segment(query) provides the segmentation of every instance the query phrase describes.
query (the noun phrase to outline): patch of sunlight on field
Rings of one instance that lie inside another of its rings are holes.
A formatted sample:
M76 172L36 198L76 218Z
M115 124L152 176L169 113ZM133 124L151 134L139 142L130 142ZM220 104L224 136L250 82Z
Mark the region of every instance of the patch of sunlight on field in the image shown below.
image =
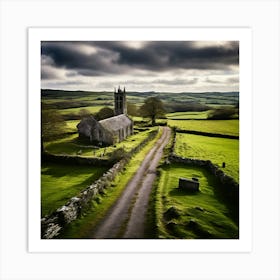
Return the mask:
M77 126L76 128L77 124L81 121L79 120L67 120L69 121L65 121L67 125L67 132L77 132Z
M53 212L58 208L62 206L72 197L76 195L101 176L106 170L106 168L102 167L68 165L49 163L43 163L41 169L41 215L44 216Z
M239 140L235 139L231 139L211 137L190 134L184 133L176 133L176 139L175 152L178 156L192 158L207 160L211 160L215 164L216 164L227 174L233 177L238 183L239 179ZM221 168L224 161L227 167Z

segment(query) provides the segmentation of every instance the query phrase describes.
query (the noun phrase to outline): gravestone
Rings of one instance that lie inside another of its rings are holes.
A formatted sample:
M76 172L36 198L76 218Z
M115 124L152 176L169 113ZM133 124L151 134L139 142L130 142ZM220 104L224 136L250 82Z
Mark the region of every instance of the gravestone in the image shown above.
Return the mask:
M196 192L199 191L199 182L197 178L190 179L184 178L179 178L179 189L186 191L192 192Z

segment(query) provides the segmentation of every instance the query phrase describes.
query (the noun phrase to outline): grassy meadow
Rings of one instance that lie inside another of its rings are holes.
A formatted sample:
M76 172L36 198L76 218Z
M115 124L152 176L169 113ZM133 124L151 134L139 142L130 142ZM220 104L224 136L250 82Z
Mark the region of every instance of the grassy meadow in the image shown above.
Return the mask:
M232 120L173 120L168 119L168 125L172 127L176 127L179 129L185 130L189 130L201 132L214 133L237 136L239 135L239 120L236 119Z
M225 173L232 177L238 182L239 180L239 140L235 139L231 139L211 137L190 134L182 133L176 133L175 154L182 157L201 159L206 160L210 160L217 165L222 169L222 163L225 162L226 166L223 170Z
M94 167L71 165L66 165L50 163L43 163L41 170L41 215L42 217L48 214L50 214L58 208L62 206L72 197L76 195L85 188L92 183L103 174L107 169L103 167Z
M200 112L175 112L166 114L166 117L170 120L182 120L203 119L207 119L207 118L209 111L204 111Z
M203 168L191 167L180 164L171 164L162 166L160 171L161 175L159 181L156 197L156 203L155 207L156 211L158 234L159 238L176 238L199 239L213 239L238 238L238 227L232 218L232 213L234 206L225 204L219 192L215 178ZM178 188L178 179L181 177L191 178L195 177L199 179L200 183L200 191L197 193L186 193Z

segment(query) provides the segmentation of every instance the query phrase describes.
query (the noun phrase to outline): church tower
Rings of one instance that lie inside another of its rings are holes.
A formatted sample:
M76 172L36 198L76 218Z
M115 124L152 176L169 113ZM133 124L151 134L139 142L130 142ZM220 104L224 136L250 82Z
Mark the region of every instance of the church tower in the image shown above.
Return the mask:
M114 89L114 109L115 115L125 114L126 116L127 112L126 101L126 97L125 86L123 90L122 91L119 85L118 90Z

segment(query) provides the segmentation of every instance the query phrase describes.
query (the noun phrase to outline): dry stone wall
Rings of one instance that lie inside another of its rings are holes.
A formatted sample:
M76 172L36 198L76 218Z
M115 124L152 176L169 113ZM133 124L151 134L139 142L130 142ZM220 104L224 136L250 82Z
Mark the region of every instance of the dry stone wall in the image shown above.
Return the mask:
M179 129L177 127L176 132L181 133L185 133L199 135L211 137L223 138L232 139L239 139L239 136L231 135L222 134L216 133L212 133L200 131L187 130Z
M57 155L46 152L45 151L42 155L42 160L45 162L50 162L68 164L83 165L87 165L108 166L112 166L112 162L111 161L107 159L95 158L88 158L79 156L63 155Z

